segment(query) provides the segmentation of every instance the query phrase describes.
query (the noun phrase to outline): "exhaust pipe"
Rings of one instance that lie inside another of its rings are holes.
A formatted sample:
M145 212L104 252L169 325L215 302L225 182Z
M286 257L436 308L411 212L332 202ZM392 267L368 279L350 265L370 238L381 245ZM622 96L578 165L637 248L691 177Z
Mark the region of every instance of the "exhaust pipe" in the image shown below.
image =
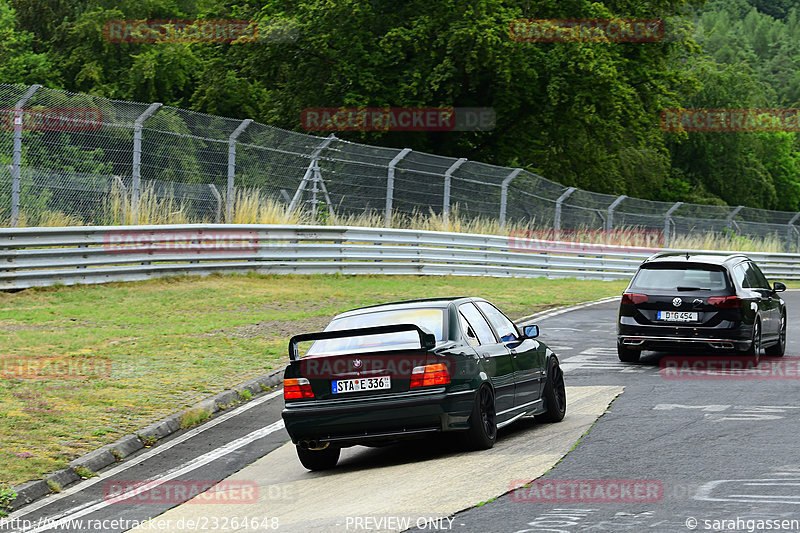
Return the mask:
M626 338L622 341L624 345L626 345L637 346L643 344L644 340L645 339L631 338Z
M720 342L713 342L709 343L712 348L719 349L733 349L734 347L733 342L722 341Z
M321 443L319 441L311 439L313 440L302 440L298 442L299 446L304 449L315 451L323 450L329 447L330 443L327 442Z

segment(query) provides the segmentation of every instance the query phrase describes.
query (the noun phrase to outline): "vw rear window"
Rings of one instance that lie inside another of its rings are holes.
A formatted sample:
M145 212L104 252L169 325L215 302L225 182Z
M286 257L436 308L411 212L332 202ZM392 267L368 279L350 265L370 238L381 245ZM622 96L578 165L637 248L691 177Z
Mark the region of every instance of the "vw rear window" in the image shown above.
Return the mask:
M438 308L417 308L370 312L354 315L333 320L324 331L336 331L377 326L399 324L414 324L427 331L434 334L437 340L443 340L444 324L444 309ZM420 349L420 341L419 334L415 331L407 331L387 334L372 335L315 341L309 349L306 355L334 354L339 353L354 353L379 350Z
M641 268L634 279L630 289L645 290L665 290L669 291L690 290L724 291L728 288L727 276L722 268L711 265L646 265Z

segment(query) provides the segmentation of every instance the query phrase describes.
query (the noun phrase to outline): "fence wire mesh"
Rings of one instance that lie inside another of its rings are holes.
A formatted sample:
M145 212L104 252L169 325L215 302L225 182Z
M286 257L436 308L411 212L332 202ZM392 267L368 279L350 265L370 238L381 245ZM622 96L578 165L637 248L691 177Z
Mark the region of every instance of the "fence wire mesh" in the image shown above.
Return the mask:
M351 222L366 215L371 223L397 224L415 217L436 219L447 230L454 219L494 221L500 229L527 232L531 237L598 240L596 236L624 232L646 237L630 244L667 245L680 236L702 233L776 240L788 251L796 251L800 243L799 214L743 207L661 202L575 190L530 172L419 152L359 144L336 138L298 133L254 122L205 114L168 106L113 100L32 86L0 84L0 226L77 225L214 222Z

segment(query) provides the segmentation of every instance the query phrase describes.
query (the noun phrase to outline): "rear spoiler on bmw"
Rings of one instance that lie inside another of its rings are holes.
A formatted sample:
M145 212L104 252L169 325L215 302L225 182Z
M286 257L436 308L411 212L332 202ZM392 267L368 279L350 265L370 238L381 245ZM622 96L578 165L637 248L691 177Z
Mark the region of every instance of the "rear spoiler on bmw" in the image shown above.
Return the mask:
M384 334L411 331L416 331L419 336L421 349L428 350L434 348L436 344L436 338L434 334L427 332L414 324L396 324L392 325L377 326L334 331L310 333L292 336L289 342L289 352L290 360L294 361L299 359L299 354L297 346L301 342L363 336L369 335Z

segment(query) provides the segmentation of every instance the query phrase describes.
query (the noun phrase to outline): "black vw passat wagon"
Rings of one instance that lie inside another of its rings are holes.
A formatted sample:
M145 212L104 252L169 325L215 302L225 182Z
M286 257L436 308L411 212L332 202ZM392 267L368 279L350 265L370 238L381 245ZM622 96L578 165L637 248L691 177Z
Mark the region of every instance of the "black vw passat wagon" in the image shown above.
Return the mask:
M766 355L779 357L784 354L786 339L786 312L784 300L776 293L786 290L784 283L777 282L771 287L765 276L754 262L743 254L725 255L666 252L653 255L641 265L622 296L617 323L617 347L619 359L626 362L637 362L642 350L711 349L715 351L738 351L743 355L758 358L763 348Z

